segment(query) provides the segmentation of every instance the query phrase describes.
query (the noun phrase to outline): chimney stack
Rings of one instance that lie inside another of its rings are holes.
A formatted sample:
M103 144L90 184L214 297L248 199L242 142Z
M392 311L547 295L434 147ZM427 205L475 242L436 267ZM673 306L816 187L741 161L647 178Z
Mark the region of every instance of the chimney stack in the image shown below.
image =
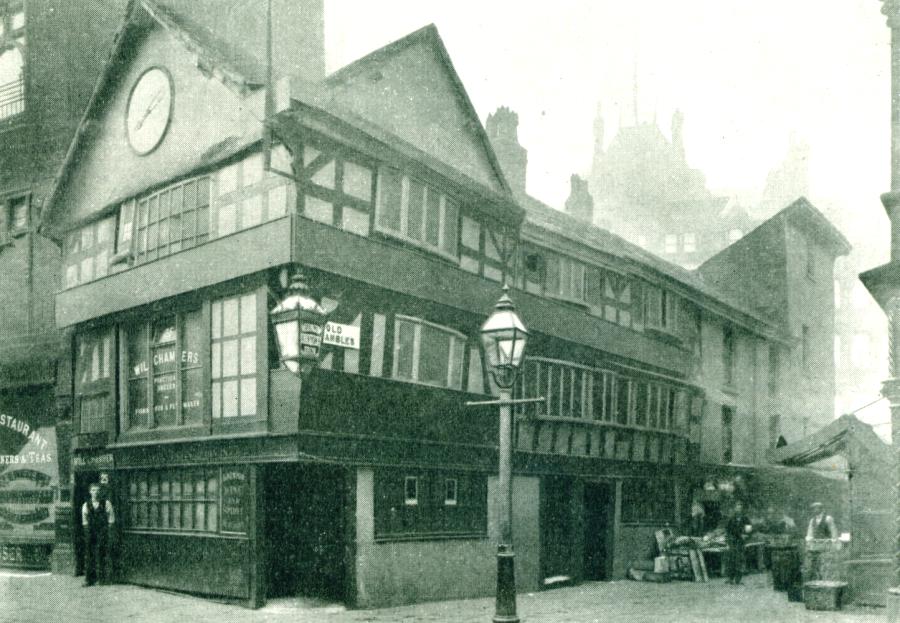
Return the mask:
M524 194L526 189L527 150L519 144L517 133L518 119L517 113L502 105L493 113L488 115L485 125L487 134L508 183L514 193Z
M585 179L573 173L570 179L571 188L569 196L565 203L565 212L573 217L589 224L593 224L594 210L594 204L593 199L588 189L588 184Z

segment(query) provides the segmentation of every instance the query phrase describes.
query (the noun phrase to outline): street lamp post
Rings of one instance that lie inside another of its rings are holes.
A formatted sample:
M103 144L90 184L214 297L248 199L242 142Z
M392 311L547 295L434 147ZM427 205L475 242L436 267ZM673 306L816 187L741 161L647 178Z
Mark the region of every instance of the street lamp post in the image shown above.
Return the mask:
M500 391L500 399L487 404L499 404L500 414L499 422L498 483L498 501L499 539L497 555L497 579L494 623L517 623L514 554L512 542L512 405L518 401L511 400L511 391L523 359L529 333L516 312L512 301L508 295L508 287L504 285L504 293L496 304L493 312L481 328L481 338L489 368Z

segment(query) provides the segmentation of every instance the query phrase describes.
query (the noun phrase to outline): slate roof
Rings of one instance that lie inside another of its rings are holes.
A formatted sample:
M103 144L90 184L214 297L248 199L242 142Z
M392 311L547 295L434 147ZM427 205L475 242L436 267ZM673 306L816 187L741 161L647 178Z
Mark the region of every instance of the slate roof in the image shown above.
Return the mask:
M594 250L613 257L621 258L638 266L645 267L665 278L678 282L706 299L712 299L744 317L745 321L757 328L782 337L780 330L767 320L760 316L756 310L718 290L705 281L698 272L688 270L665 260L650 252L605 229L578 220L528 195L517 193L516 198L526 211L526 224L557 234Z

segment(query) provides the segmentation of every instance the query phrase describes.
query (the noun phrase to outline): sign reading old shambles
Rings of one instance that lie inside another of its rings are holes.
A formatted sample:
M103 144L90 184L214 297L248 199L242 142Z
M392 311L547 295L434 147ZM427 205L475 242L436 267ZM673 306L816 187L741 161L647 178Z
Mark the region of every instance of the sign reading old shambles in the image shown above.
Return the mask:
M247 526L249 491L248 474L246 469L231 469L227 468L222 471L221 506L221 532L239 533L243 534L247 532Z
M356 350L360 349L360 327L357 326L332 322L327 322L325 326L322 343Z

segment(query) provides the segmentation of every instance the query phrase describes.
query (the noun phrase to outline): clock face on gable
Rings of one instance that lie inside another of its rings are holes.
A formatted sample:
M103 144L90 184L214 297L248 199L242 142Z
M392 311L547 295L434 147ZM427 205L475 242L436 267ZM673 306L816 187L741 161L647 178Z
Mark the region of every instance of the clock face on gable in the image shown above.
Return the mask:
M147 69L136 81L128 100L125 119L128 142L137 154L144 155L156 148L164 137L171 117L173 97L172 81L167 71L158 67Z

